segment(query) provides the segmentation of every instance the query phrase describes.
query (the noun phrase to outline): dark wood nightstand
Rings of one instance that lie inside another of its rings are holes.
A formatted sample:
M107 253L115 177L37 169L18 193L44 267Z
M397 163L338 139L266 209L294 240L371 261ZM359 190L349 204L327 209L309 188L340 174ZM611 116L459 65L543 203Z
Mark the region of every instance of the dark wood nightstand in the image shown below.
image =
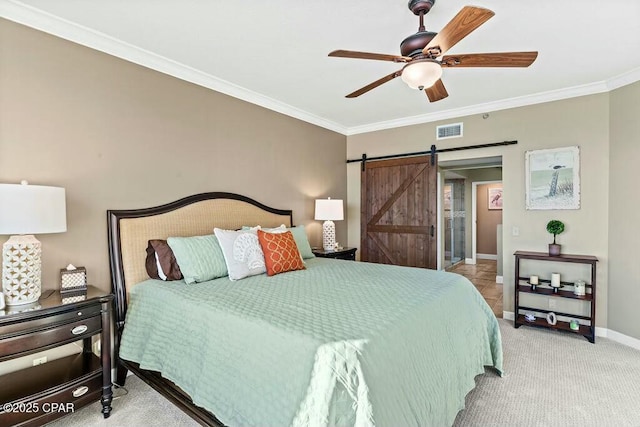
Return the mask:
M326 251L321 248L313 248L312 251L315 256L325 258L329 258L354 261L357 249L358 248L354 248L347 247L340 250Z
M90 285L84 295L75 293L74 302L62 297L59 291L44 291L38 302L27 305L9 306L0 311L0 362L13 359L81 340L83 344L83 352L44 363L0 376L0 426L39 426L61 417L97 400L101 400L104 419L110 415L112 398L111 377L111 320L113 296ZM100 357L92 353L92 336L100 336Z

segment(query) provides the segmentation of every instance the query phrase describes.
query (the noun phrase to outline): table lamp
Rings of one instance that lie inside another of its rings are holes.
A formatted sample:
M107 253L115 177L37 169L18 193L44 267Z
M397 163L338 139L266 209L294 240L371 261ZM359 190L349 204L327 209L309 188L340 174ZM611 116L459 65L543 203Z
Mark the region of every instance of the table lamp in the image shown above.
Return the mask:
M0 235L12 235L3 245L2 272L2 290L7 305L18 305L36 302L41 294L41 243L32 234L60 233L66 231L66 218L65 189L60 187L29 185L25 180L20 184L0 184Z
M342 200L327 198L329 199L319 199L315 201L315 220L324 220L323 227L323 248L325 251L334 250L335 248L336 241L334 220L344 220L343 204Z

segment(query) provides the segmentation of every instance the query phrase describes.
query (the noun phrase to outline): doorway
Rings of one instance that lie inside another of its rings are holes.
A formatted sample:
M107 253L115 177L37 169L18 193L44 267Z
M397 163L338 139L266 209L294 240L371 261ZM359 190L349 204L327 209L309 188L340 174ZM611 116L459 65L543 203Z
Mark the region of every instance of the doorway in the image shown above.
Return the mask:
M440 239L438 259L440 263L440 268L450 269L459 256L464 264L475 264L477 247L472 247L476 232L475 228L476 224L473 210L476 204L476 188L471 185L475 182L490 181L502 181L502 156L490 157L442 161L438 165L440 178L439 182L441 190L439 197L442 206L439 210L438 228ZM447 196L451 204L447 206L448 201L445 201L445 190L451 188L451 192ZM463 188L456 194L456 182ZM503 265L500 259L498 268ZM463 235L458 237L457 233Z
M478 259L486 259L497 260L502 255L501 246L497 240L501 240L502 208L502 180L492 180L490 181L477 181L472 183L472 252L471 254L472 260L471 264L476 264Z

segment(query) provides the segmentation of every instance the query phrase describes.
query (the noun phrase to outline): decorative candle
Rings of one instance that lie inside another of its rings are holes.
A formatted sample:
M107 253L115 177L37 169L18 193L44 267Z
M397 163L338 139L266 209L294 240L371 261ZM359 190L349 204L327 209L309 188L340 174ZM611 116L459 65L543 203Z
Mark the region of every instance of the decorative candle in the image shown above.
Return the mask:
M533 285L537 285L539 280L538 276L534 275L532 275L531 277L530 275L530 279L529 283Z
M574 283L574 294L580 296L584 296L586 293L586 285L585 281L581 280L576 280Z
M551 286L554 287L559 288L560 286L560 274L558 273L552 273L551 278Z

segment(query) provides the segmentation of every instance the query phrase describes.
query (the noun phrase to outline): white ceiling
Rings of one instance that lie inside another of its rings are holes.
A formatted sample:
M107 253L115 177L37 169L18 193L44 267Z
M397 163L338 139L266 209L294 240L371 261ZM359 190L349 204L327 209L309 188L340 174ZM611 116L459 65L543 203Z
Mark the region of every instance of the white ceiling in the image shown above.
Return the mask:
M448 54L538 50L539 57L530 68L502 69L444 69L443 79L450 97L435 103L429 103L424 93L410 89L398 78L353 100L343 96L402 67L396 63L327 57L330 51L340 49L399 54L399 43L418 29L418 19L407 9L407 1L372 0L368 1L330 0L323 1L277 0L246 2L210 0L0 0L0 13L4 17L175 76L348 135L356 133L489 111L606 91L640 79L640 0L546 0L530 1L496 0L473 4L494 10L495 16L451 49ZM425 19L427 30L438 31L469 1L457 0L438 0Z

